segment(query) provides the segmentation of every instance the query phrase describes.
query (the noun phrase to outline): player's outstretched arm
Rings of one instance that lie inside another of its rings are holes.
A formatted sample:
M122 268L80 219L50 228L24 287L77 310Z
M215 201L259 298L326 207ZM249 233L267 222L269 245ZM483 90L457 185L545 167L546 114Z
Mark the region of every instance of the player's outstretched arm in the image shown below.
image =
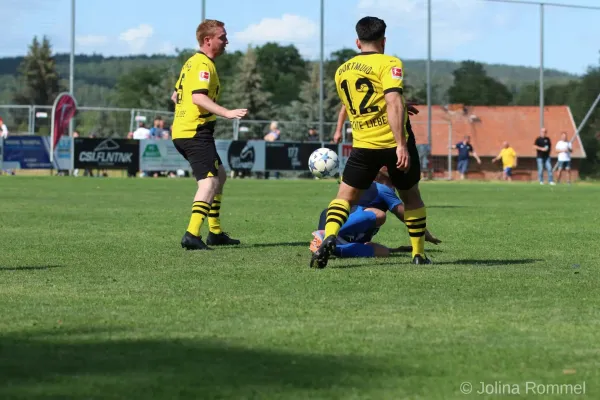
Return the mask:
M192 99L193 103L202 108L214 114L225 118L232 119L239 119L243 117L247 114L247 109L238 109L230 110L221 106L216 103L206 95L200 93L196 93L192 95Z

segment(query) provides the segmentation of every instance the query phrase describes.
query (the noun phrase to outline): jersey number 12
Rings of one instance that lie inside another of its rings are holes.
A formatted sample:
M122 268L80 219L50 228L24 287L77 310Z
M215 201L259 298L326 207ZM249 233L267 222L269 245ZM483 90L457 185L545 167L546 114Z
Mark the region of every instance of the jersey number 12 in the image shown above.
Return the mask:
M355 84L355 88L358 92L364 84L368 88L359 106L359 114L361 115L373 113L377 112L381 109L377 106L368 106L371 99L375 92L373 84L368 78L363 77L356 80ZM348 102L349 110L352 115L356 115L357 113L356 109L354 108L354 104L351 97L348 80L343 80L340 85L344 92Z

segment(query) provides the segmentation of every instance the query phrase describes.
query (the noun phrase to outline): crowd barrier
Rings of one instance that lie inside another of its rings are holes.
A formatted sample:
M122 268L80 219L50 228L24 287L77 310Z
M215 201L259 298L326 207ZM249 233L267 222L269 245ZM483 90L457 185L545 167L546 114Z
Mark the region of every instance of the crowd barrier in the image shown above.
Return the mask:
M176 149L171 140L139 140L108 138L80 138L62 137L54 151L53 162L50 161L50 138L46 136L16 136L0 140L0 160L2 169L51 169L60 170L83 169L119 169L131 171L190 171L189 165ZM315 150L322 147L330 148L338 154L340 162L340 169L342 171L352 148L350 143L334 144L322 142L290 142L286 141L266 142L262 140L220 140L215 140L218 153L227 171L268 172L307 171L309 155ZM426 151L426 147L420 146L419 151Z

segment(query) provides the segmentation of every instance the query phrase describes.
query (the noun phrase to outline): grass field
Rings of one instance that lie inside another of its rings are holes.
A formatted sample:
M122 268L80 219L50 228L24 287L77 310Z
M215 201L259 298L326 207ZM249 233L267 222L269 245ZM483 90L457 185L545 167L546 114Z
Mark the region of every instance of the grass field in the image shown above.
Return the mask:
M445 242L428 252L434 266L411 266L407 254L385 259L331 260L326 270L309 270L308 244L320 212L336 192L336 182L229 180L221 214L224 229L245 242L241 247L204 252L184 252L178 244L189 219L194 183L190 180L0 177L0 399L206 399L210 398L263 399L454 399L507 397L506 387L491 388L491 394L477 394L482 384L508 384L524 398L600 398L600 253L598 244L600 185L549 186L514 183L423 183L422 190L428 208L428 228ZM585 383L585 396L532 393L526 381L541 385ZM391 219L376 238L382 243L392 245L409 244L405 228ZM461 393L462 382L472 383L471 395Z

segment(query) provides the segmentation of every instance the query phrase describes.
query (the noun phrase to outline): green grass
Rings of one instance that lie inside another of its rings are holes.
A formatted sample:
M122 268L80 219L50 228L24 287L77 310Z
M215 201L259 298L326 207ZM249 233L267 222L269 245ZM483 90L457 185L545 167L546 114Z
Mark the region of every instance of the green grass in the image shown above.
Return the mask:
M0 177L0 399L148 399L251 398L312 399L438 399L501 398L474 394L481 382L519 384L522 398L546 398L525 393L525 381L541 384L586 383L586 398L600 398L600 253L598 243L600 185L542 187L532 184L424 183L421 190L428 206L428 228L445 242L436 247L427 246L434 266L410 266L407 254L387 259L332 260L325 270L310 270L308 245L320 211L336 193L336 182L229 180L221 214L224 228L245 243L240 247L204 252L184 252L178 244L188 221L194 184L189 180ZM391 218L376 238L390 247L408 243L406 229ZM460 393L461 382L472 382L475 391L469 396ZM553 395L547 398L579 398Z

